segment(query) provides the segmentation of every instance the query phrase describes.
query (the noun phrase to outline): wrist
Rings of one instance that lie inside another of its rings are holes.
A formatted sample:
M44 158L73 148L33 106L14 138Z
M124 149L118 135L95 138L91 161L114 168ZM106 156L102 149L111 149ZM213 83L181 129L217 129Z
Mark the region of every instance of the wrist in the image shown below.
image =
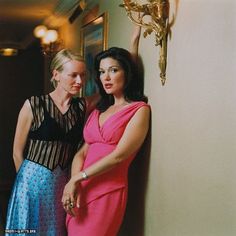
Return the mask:
M70 180L71 184L76 185L79 181L78 177L75 175L73 176L72 176Z

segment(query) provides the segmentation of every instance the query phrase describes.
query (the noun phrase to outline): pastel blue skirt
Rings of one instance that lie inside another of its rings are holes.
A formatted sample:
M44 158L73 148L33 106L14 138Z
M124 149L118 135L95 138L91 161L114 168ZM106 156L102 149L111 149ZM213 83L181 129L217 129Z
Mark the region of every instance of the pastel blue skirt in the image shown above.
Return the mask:
M25 235L62 236L66 235L65 219L66 215L61 202L61 199L64 187L68 179L68 170L62 170L59 166L54 170L52 171L38 164L28 160L24 160L16 177L15 183L13 187L12 194L9 201L6 226L6 236L15 235Z

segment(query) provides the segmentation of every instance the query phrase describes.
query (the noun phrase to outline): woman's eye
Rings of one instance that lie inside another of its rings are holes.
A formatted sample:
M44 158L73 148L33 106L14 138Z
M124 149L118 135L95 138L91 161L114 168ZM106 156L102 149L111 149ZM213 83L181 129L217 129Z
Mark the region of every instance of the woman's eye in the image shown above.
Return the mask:
M118 69L116 68L112 68L111 67L110 72L114 73L118 71Z
M72 78L76 78L77 75L75 74L68 74L68 76Z
M104 74L104 71L100 70L99 73L100 75Z

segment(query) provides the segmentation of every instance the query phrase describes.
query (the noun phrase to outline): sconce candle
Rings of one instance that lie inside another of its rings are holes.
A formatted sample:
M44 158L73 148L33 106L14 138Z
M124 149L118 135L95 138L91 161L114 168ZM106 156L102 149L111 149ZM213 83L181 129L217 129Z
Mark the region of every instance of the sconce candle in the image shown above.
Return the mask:
M58 34L56 30L48 30L46 33L44 39L45 37L45 41L49 41L47 42L51 43L55 42L58 38Z
M144 37L154 32L156 37L156 46L160 45L159 69L160 67L160 78L162 85L165 85L166 78L167 56L167 47L168 33L170 32L169 15L169 0L147 0L149 3L141 5L136 2L138 1L123 0L123 4L119 6L124 7L130 20L136 24L145 28ZM151 17L151 21L147 20L147 16Z
M58 33L57 31L52 29L48 30L46 26L42 25L39 25L41 26L37 26L34 30L34 33L35 37L40 38L41 47L42 47L43 54L51 57L54 54L58 51L60 45L59 45L60 43L58 39L59 38Z
M34 33L35 37L40 38L44 37L47 31L47 27L43 25L41 25L37 26L34 30Z

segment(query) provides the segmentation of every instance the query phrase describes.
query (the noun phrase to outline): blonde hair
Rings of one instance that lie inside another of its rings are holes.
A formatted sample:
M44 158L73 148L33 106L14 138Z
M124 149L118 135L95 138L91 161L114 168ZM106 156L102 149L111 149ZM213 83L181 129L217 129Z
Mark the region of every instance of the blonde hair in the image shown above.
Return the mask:
M80 61L85 63L85 61L83 57L79 54L75 53L70 50L66 49L62 49L55 55L51 62L50 66L50 70L53 75L53 71L56 70L60 72L62 72L64 68L63 67L66 63L72 60ZM53 77L52 76L51 81L55 87L57 86L57 82L55 81Z

